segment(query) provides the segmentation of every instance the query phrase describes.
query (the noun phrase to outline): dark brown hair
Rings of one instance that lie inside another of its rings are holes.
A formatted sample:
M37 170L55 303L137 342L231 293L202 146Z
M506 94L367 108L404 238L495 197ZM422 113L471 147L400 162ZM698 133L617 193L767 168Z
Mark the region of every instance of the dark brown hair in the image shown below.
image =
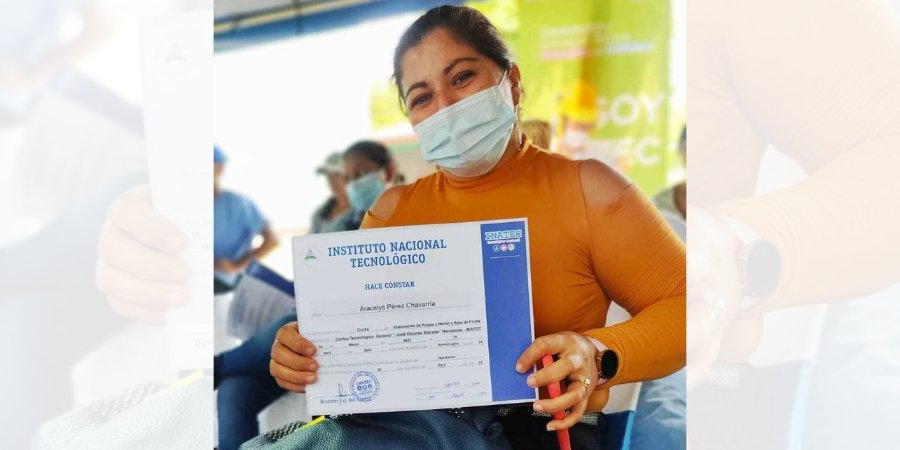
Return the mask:
M390 164L393 160L391 154L385 146L377 142L371 141L360 141L355 143L345 150L343 156L346 158L351 155L358 154L378 165L379 168L383 168Z
M395 50L393 62L394 71L393 77L397 87L400 99L401 107L405 112L405 104L403 96L401 83L402 75L401 61L403 56L409 49L418 45L430 32L439 27L444 28L456 39L468 45L481 54L490 59L504 71L508 70L512 65L510 53L499 32L481 12L469 7L445 5L433 8L417 19L403 34Z

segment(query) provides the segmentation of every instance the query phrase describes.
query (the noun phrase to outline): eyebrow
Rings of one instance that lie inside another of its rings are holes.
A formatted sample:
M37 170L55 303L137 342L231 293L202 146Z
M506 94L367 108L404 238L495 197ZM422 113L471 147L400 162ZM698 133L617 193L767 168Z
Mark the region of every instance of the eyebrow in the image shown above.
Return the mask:
M404 100L408 99L410 92L415 89L419 88L423 88L427 87L427 84L423 81L419 81L419 82L412 84L408 89L404 97Z
M479 60L474 57L460 57L451 62L448 66L443 69L443 74L445 75L449 74L458 63L466 61L476 62ZM404 100L408 98L411 91L418 88L424 88L428 86L424 81L420 81L413 84L408 88L404 97Z
M444 75L445 75L449 74L456 65L461 62L466 61L474 61L472 62L478 61L478 59L474 57L462 57L455 59L452 63L443 69L443 71Z

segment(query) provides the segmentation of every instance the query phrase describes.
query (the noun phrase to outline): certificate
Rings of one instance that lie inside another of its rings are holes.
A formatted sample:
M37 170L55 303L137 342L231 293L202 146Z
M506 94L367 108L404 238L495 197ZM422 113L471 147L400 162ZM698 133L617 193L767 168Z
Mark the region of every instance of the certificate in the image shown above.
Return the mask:
M240 278L234 290L232 302L228 311L227 327L229 336L244 340L251 338L273 322L295 311L294 284L285 279L275 272L258 262L253 262Z
M538 391L526 385L527 374L518 374L514 368L519 356L534 341L527 222L526 218L495 221L385 228L294 237L293 242L295 289L300 332L317 346L318 381L306 387L308 414L322 415L448 408L534 401Z

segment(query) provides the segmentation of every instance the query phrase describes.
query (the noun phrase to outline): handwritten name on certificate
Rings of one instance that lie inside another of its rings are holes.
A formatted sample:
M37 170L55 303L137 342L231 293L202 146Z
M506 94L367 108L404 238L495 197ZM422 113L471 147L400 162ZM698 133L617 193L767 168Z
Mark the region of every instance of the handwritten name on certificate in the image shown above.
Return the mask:
M526 375L515 372L515 361L534 339L528 239L526 218L497 221L385 228L294 237L293 242L296 299L300 332L317 346L318 382L306 387L308 414L313 415L433 409L533 401L538 391L526 385Z

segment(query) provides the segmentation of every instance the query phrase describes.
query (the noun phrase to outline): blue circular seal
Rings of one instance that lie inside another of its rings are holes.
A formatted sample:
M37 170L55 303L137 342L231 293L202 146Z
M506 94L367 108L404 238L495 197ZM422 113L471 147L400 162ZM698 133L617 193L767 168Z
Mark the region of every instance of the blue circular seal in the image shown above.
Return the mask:
M350 385L353 395L358 401L367 402L375 398L379 392L379 383L376 377L371 372L357 372L352 378Z

